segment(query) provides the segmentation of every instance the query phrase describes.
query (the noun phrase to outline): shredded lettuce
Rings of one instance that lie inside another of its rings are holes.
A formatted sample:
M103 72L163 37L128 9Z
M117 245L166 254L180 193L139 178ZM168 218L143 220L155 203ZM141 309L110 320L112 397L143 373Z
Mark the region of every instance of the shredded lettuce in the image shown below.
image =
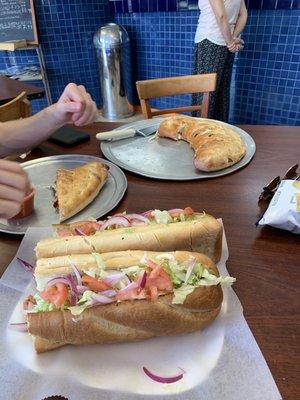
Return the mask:
M140 272L144 271L145 268L141 266L131 266L123 269L121 271L130 276L132 276L136 277Z
M40 297L39 293L37 293L33 296L36 301L36 305L33 307L32 312L45 312L54 310L55 307L50 303L44 300Z
M171 222L173 222L172 218L168 212L169 211L165 211L167 210L162 211L155 209L154 212L154 217L157 224L167 224Z
M195 286L189 285L182 285L180 288L174 289L174 295L172 300L172 304L183 304L187 296L192 293L195 289Z
M92 296L94 292L90 291L91 290L86 290L83 294L79 301L78 301L76 306L72 306L68 307L68 308L74 316L80 315L90 304L91 299L92 301Z
M135 232L135 229L132 227L128 228L126 228L121 232L124 233L131 234Z
M105 278L103 277L107 276L107 272L105 270L105 263L102 257L99 253L92 253L95 259L98 267L92 270L83 270L86 274L90 276L95 277L96 275L102 278Z

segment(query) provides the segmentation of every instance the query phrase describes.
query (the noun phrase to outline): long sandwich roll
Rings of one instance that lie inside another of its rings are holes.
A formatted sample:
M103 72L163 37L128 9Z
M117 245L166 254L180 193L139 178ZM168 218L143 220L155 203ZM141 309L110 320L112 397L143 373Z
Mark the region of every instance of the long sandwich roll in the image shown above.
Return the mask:
M201 252L216 262L220 259L222 243L222 225L213 217L205 213L198 213L189 208L183 209L175 209L167 211L153 210L147 212L148 216L137 214L119 214L109 218L105 221L83 221L68 225L57 225L55 229L60 237L48 238L40 241L36 248L36 255L38 259L70 254L90 254L94 252L102 253L132 249L136 250L157 251L165 251L184 250Z
M70 344L98 344L142 340L151 337L186 333L204 328L217 317L221 307L223 297L221 285L233 283L234 277L220 277L216 266L207 256L197 253L179 251L167 253L138 251L127 251L103 254L62 256L38 260L34 274L38 290L34 296L29 296L24 303L27 313L28 330L34 340L35 349L39 353Z

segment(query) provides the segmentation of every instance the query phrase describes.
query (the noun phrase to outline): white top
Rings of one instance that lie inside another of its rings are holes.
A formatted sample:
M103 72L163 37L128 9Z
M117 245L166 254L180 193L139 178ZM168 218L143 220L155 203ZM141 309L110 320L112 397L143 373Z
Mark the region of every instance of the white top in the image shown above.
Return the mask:
M201 12L199 17L198 24L195 37L195 44L205 39L207 39L216 44L221 45L227 45L218 25L217 21L209 0L198 0L198 5ZM232 32L233 32L238 16L242 0L223 0L230 27Z

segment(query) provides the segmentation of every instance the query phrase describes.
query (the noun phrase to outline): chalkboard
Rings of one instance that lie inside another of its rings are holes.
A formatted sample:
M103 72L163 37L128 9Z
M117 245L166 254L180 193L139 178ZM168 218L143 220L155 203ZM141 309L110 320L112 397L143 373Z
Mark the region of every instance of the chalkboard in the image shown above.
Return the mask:
M19 40L25 39L31 44L37 44L38 42L35 17L33 0L0 0L0 42Z

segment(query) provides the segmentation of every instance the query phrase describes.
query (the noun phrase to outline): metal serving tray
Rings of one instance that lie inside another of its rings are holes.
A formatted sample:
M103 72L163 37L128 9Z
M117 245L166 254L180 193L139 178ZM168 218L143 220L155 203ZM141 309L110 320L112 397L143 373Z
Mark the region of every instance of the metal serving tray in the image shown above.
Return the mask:
M17 234L25 234L28 227L46 227L59 222L58 214L53 206L54 194L52 187L54 185L56 177L56 172L58 168L74 168L91 161L98 161L108 166L109 168L107 181L94 201L79 213L66 221L68 222L86 219L90 217L99 218L107 213L115 207L121 200L127 188L127 180L122 170L113 164L103 159L94 156L71 154L73 155L63 155L40 158L35 160L29 161L21 164L23 168L28 174L30 180L36 189L35 200L34 213L25 218L14 220L8 220L0 219L0 231L3 232Z
M177 181L194 180L219 177L229 174L245 166L251 161L256 149L255 143L252 137L240 128L224 123L222 123L237 132L243 138L246 148L246 154L241 161L234 165L223 170L211 172L203 172L195 169L193 163L194 153L187 143L181 140L177 142L169 139L161 138L157 140L151 140L154 135L147 137L143 137L138 135L131 138L114 141L105 141L101 142L101 150L105 157L122 168L126 170L146 177L165 180L179 180ZM156 119L143 120L128 124L122 126L122 129L128 128L141 129L147 127L157 128L164 118L154 118Z

